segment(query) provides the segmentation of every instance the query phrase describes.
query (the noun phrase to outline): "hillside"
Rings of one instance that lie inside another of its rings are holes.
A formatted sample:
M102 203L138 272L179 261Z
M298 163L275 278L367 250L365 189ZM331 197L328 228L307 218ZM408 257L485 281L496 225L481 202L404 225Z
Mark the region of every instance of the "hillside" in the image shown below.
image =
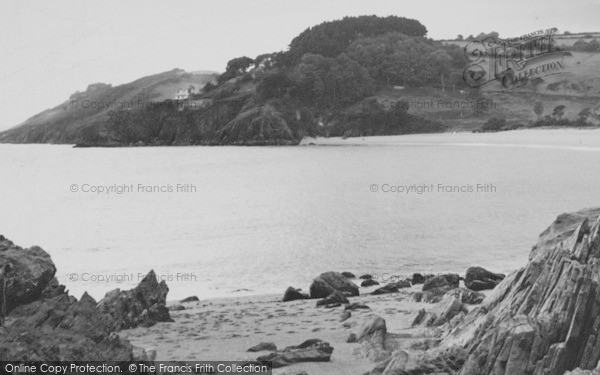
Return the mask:
M253 58L242 56L230 60L221 76L205 72L187 73L177 69L115 87L103 84L91 84L85 92L73 94L70 99L57 107L38 114L20 125L0 134L0 142L21 143L67 143L82 146L183 145L297 145L305 136L344 137L422 133L463 130L506 130L522 127L547 126L597 126L600 122L600 79L597 74L600 53L574 51L564 60L565 68L561 73L534 80L516 89L507 90L496 81L477 90L467 86L463 79L463 72L468 63L463 49L465 41L435 41L426 37L427 28L415 20L398 17L359 16L323 23L307 29L294 38L287 51L263 54ZM174 100L176 91L190 86L199 89ZM105 104L102 109L85 107L85 103ZM563 41L581 36L563 37Z

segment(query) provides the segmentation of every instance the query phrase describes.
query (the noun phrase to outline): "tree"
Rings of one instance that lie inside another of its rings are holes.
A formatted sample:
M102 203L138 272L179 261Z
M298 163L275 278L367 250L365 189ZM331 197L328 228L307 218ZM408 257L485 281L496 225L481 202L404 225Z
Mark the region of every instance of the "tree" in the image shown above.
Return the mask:
M586 107L579 112L578 117L578 123L581 125L587 125L588 121L588 120L592 114L591 108L587 107Z
M543 103L539 101L536 101L534 105L533 111L537 116L538 121L540 120L542 115L543 115L544 109Z
M559 121L561 120L563 115L564 115L565 109L566 108L565 105L559 105L555 107L552 113L552 115L555 119Z
M445 92L445 85L444 78L450 73L451 69L452 58L444 49L439 49L429 54L427 60L429 61L431 68L435 73L439 75L442 88L442 92Z
M226 71L236 73L236 75L246 73L247 69L254 64L254 60L246 56L235 58L231 60L227 63Z
M456 39L458 41L463 41L464 39L463 35L461 34L459 34Z

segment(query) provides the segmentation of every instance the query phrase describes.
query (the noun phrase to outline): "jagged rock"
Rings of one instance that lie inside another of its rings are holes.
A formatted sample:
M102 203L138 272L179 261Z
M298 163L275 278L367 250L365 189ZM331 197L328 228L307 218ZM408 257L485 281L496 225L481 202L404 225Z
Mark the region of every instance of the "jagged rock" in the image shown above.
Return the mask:
M38 299L54 278L56 269L48 253L39 247L35 246L25 249L15 245L11 241L0 235L0 268L8 264L11 270L8 270L6 279L7 283L5 296L7 306L6 310L9 311L18 306L32 302Z
M112 333L105 316L98 311L96 301L86 293L79 301L72 297L64 294L47 299L39 300L15 308L10 315L15 320L6 327L6 332L0 335L0 360L29 361L131 361L134 357L134 347L127 341Z
M265 364L270 365L274 368L284 367L295 363L306 362L325 362L330 360L334 348L328 343L318 339L312 339L304 342L299 345L287 347L284 350L271 353L257 358L257 361Z
M461 313L466 312L466 310L463 304L457 296L448 293L443 299L428 311L424 310L425 309L420 310L412 325L439 326L451 320L452 318Z
M465 277L465 286L471 290L478 291L492 289L504 279L506 275L497 273L493 273L481 267L471 267L467 269Z
M376 285L380 285L378 284L380 283L373 279L365 279L365 280L361 282L361 287L367 287Z
M459 275L455 274L445 274L443 275L439 275L429 279L424 282L422 289L424 291L440 288L446 288L451 289L458 288L460 279Z
M444 336L440 346L448 347L457 345L466 349L468 357L460 372L461 375L525 375L560 374L578 367L583 370L596 368L600 355L600 272L600 207L562 215L543 233L530 255L530 261L525 267L508 275L491 293L480 306L469 313Z
M347 310L346 310L342 312L340 316L340 322L343 322L351 317L351 312Z
M310 298L308 294L304 293L301 292L301 289L297 289L290 286L286 290L282 299L282 302L285 302Z
M172 320L166 307L166 297L169 290L164 280L159 283L153 270L151 270L139 284L135 288L128 291L122 291L118 289L108 292L104 298L98 303L98 307L99 311L106 315L112 330L118 330L132 328L139 326L149 327L158 322L170 322Z
M335 291L325 298L321 300L317 301L316 306L324 306L337 304L340 307L339 303L340 304L350 303L349 302L345 295L339 291Z
M395 293L399 291L399 289L404 288L408 288L412 285L407 280L403 280L398 282L386 284L386 285L377 289L370 294L377 295L391 293Z
M262 342L252 347L247 350L249 352L269 351L277 351L277 348L275 344L271 342Z
M350 272L341 272L342 275L347 278L352 279L357 277L352 273Z
M347 340L348 343L361 343L362 356L369 358L374 361L378 361L387 358L390 354L386 346L387 332L386 322L381 316L374 316L372 319L362 324L360 328L355 332L351 333Z
M359 290L357 286L339 273L331 271L323 273L313 280L313 282L310 287L310 298L325 298L335 291L339 291L350 296L359 296Z
M456 288L446 293L446 295L452 295L457 297L459 301L465 304L480 304L485 299L485 295L482 293L465 288Z
M361 279L371 279L374 277L370 274L364 274L359 277Z
M180 299L180 303L198 302L199 300L200 299L196 296L189 296L191 297L187 297L181 300Z
M414 273L412 276L411 281L413 285L419 284L423 284L425 280L424 276L422 274L418 273Z

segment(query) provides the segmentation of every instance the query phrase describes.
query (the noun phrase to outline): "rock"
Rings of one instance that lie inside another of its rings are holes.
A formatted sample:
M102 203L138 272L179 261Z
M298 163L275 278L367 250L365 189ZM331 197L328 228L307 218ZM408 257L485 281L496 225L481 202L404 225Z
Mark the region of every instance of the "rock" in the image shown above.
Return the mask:
M247 350L249 352L269 351L277 351L277 348L275 344L271 342L262 342L252 347Z
M287 366L295 363L306 362L325 362L330 361L331 355L334 349L329 343L316 339L312 339L304 342L297 346L290 346L281 351L279 351L263 356L257 358L258 361L264 364L272 366L272 368L277 368Z
M455 274L442 274L444 275L439 275L429 279L429 280L425 281L421 290L425 291L438 288L447 288L451 289L458 288L460 279L459 275Z
M345 295L338 291L335 291L331 294L324 299L317 301L316 307L320 306L336 304L342 304L349 303L349 302Z
M449 292L456 289L449 286L445 286L447 287L442 287L436 288L421 292L415 293L413 297L416 302L433 303L437 303L441 301L444 296Z
M418 325L431 326L439 326L448 322L457 315L466 311L466 310L459 298L455 295L447 294L444 298L429 311L421 310L413 322L412 326Z
M22 361L129 361L134 357L134 347L126 340L111 332L110 326L106 322L106 317L98 311L96 301L85 292L80 301L65 294L46 299L42 299L13 309L10 316L14 321L5 328L5 332L0 336L0 358Z
M478 304L482 303L485 298L485 294L478 292L465 288L457 288L451 290L446 293L446 295L451 295L456 296L461 303L468 304Z
M17 306L29 303L34 301L41 297L45 290L54 279L56 269L48 253L39 247L35 246L25 249L15 245L3 236L0 236L0 267L8 265L11 270L7 270L6 301L7 306L6 311L9 312Z
M361 348L362 356L369 358L374 361L378 361L385 358L390 354L386 347L387 329L385 320L379 316L374 316L372 319L362 324L360 328L349 336L347 340L348 343L361 343Z
M351 317L351 312L346 310L344 311L343 311L340 317L340 322L343 322Z
M357 286L339 273L331 271L323 273L313 280L313 282L310 287L310 298L325 298L335 291L339 291L351 296L359 296L359 290Z
M290 286L286 290L283 297L282 302L285 302L310 298L308 294L304 293L301 292L301 289L297 289Z
M179 304L175 305L173 305L168 308L169 311L181 311L186 309L183 305Z
M361 303L356 302L358 303L353 303L346 306L345 309L346 310L351 310L366 309L370 309L370 307Z
M374 277L370 274L364 274L359 277L361 279L371 279Z
M169 290L164 280L159 283L153 270L151 270L139 284L135 288L128 291L122 291L118 289L108 292L104 298L98 303L98 310L103 313L108 317L112 330L117 330L133 328L140 326L148 327L153 325L157 322L170 322L172 320L166 307L166 297Z
M407 280L403 280L395 283L390 283L373 291L371 294L375 295L391 293L395 293L399 291L399 289L404 288L408 288L412 285Z
M504 274L493 273L481 267L471 267L467 269L464 282L466 287L472 290L477 291L492 289L498 284L505 278Z
M411 281L413 285L419 284L423 284L425 280L424 276L422 274L418 273L414 273L412 276Z
M180 299L180 303L198 302L199 300L200 299L196 296L189 296L191 297L187 297L181 300Z
M380 283L373 279L365 279L365 280L361 282L361 287L366 287L376 285L380 285L378 284Z
M352 273L350 272L341 272L342 275L347 278L352 279L357 277Z

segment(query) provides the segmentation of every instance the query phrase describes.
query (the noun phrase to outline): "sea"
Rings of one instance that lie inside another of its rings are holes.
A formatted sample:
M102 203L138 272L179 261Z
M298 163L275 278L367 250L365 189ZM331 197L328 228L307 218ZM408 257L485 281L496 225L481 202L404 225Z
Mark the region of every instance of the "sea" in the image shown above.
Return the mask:
M509 273L524 265L538 236L559 214L600 205L600 130L537 129L494 133L455 133L357 138L306 139L298 146L276 147L176 147L74 148L69 145L0 145L0 233L21 247L40 246L50 254L57 268L56 278L78 299L85 291L98 300L112 289L132 289L151 270L168 284L170 301L194 295L202 299L283 293L289 285L307 291L313 278L325 271L348 271L360 275L368 272L383 284L418 273L465 272L468 267L481 266L496 272Z

